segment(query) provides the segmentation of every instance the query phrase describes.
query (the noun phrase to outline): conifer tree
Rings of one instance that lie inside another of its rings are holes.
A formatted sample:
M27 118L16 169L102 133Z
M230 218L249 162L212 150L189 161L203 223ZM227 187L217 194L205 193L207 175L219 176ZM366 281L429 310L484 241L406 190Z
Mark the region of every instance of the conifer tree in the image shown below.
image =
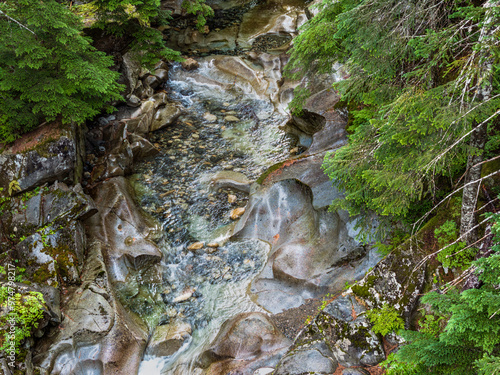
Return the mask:
M387 375L398 375L402 374L401 367L410 368L412 375L429 374L457 375L468 374L491 375L500 373L500 291L497 287L500 283L500 214L495 214L491 216L491 230L494 236L492 251L493 254L486 258L481 258L473 263L482 285L479 289L469 289L460 293L456 290L443 294L432 292L423 297L422 302L429 304L433 312L422 318L419 331L405 331L400 334L408 341L385 363L388 368ZM428 321L437 322L444 322L444 325L437 324L431 325Z
M162 33L151 25L154 23L159 24L166 24L169 16L168 12L160 10L160 0L96 0L91 3L95 11L96 21L93 26L104 30L106 33L120 36L125 35L131 36L133 41L130 49L135 53L143 65L151 67L161 58L168 60L180 60L180 53L165 46Z
M59 119L64 123L74 122L78 124L98 114L108 101L121 99L120 92L121 86L117 84L118 73L112 71L108 68L113 65L112 59L93 47L90 39L82 34L82 21L62 4L54 0L3 0L0 5L0 140L9 142L44 121Z
M490 5L499 1L468 2L428 0L419 1L341 0L336 2L324 2L319 14L307 23L295 41L287 68L289 76L297 79L306 76L311 65L321 72L329 72L334 62L342 61L349 72L349 78L334 85L341 93L343 102L350 111L350 134L349 144L326 158L324 165L326 171L346 192L346 199L334 202L334 208L345 208L352 214L358 214L368 209L383 215L402 217L408 214L412 203L435 194L435 180L440 176L452 177L466 167L468 155L481 155L482 142L487 151L498 146L497 137L484 138L496 130L500 103L500 61L498 23L485 21L498 18L500 7ZM470 141L472 128L481 126L484 132L474 132L481 138L481 142ZM490 88L488 96L478 94L488 83ZM475 208L475 199L471 209L465 210L464 216L470 216ZM300 110L300 100L292 103L296 110ZM469 165L477 163L477 159L471 158Z

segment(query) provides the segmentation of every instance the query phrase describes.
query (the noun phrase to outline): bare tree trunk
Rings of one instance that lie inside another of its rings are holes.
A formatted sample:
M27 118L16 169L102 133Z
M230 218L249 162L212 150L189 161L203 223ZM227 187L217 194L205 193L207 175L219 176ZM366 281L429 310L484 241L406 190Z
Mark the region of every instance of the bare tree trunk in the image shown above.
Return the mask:
M496 20L492 15L491 9L496 6L499 0L487 0L483 6L487 12L485 21L480 34L479 41L481 48L479 52L479 61L480 67L477 78L478 83L476 89L478 100L488 100L491 95L492 87L493 65L493 55L491 48L490 40L493 36ZM471 229L476 225L477 220L475 212L480 183L476 182L465 186L463 190L461 216L460 234L467 243L469 245L477 241L477 229ZM483 160L482 152L486 142L488 124L483 124L479 126L474 121L473 126L478 128L472 132L469 144L470 148L467 165L465 184L479 180L481 176L481 169L482 165L476 165Z
M473 230L477 223L477 217L475 213L477 198L480 187L480 182L475 182L464 187L462 197L461 218L460 233L464 241L469 245L477 241L477 228ZM476 165L483 161L482 151L484 148L486 141L486 124L479 127L472 133L469 145L471 150L468 157L465 184L470 182L480 180L482 165Z

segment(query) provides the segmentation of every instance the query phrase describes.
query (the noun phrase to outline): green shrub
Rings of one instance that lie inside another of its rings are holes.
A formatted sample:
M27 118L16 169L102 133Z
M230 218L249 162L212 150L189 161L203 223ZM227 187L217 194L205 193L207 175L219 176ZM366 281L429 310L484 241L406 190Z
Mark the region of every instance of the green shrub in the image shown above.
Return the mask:
M454 267L462 269L467 269L473 260L478 249L472 248L465 249L467 243L463 242L458 242L449 246L448 245L454 242L458 237L458 227L454 220L448 220L441 226L435 229L434 234L441 248L447 247L437 255L437 260L442 263L443 267L452 268Z
M379 333L384 336L391 332L396 332L404 328L404 324L403 320L398 313L395 308L388 305L389 304L385 304L379 309L375 309L369 310L365 313L372 324L373 324L372 331L376 333Z

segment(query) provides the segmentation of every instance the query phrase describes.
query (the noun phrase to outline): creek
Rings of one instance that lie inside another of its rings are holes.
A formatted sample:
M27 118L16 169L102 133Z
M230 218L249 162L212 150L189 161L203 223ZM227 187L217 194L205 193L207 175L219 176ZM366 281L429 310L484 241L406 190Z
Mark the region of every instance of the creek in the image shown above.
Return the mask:
M251 6L240 27L240 46L257 40L258 51L250 53L253 59L235 57L207 56L199 59L200 67L194 72L185 71L178 63L170 69L169 78L164 88L172 99L182 104L184 112L174 124L151 135L150 141L162 152L156 157L135 165L136 173L130 179L136 190L141 206L161 223L161 238L157 241L164 255L161 264L163 283L154 293L160 296L163 308L154 320L163 325L175 321L187 322L191 326L192 335L174 355L162 357L146 354L138 374L171 374L179 364L187 365L191 372L199 355L205 350L218 332L223 322L239 313L265 310L251 300L247 292L250 282L263 268L270 248L269 244L257 239L229 240L235 223L230 217L231 210L247 205L248 193L229 188L218 189L217 180L221 178L239 182L255 181L267 168L288 158L292 147L291 141L279 126L288 120L286 109L290 95L280 95L281 64L280 51L268 53L265 49L265 36L273 47L291 39L291 34L272 31L273 23L296 30L298 14L303 15L304 3L296 1L292 4L272 3ZM213 245L190 251L186 247L196 242ZM263 56L271 65L259 62Z

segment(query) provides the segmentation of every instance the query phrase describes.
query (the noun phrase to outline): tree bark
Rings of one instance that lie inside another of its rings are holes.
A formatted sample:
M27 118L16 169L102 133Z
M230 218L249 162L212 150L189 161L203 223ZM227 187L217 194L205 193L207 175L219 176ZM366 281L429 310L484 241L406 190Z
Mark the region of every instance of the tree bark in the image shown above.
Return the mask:
M469 245L477 241L477 228L473 229L477 224L477 217L475 213L477 198L480 187L480 181L464 186L462 198L461 217L460 233L464 241ZM471 138L469 143L470 151L467 162L467 167L465 180L465 184L479 180L481 176L482 165L476 165L483 161L482 152L486 142L486 123L471 133Z
M477 241L477 228L473 229L477 223L477 220L475 212L480 185L481 171L482 165L476 165L483 161L482 152L486 142L488 124L481 124L478 128L474 121L473 127L477 127L471 134L469 145L470 149L467 164L465 183L466 185L463 190L461 216L460 234L469 246ZM493 61L493 54L491 48L490 40L493 36L495 20L490 10L498 3L498 0L487 0L482 7L486 9L486 18L479 38L480 48L479 55L479 70L477 76L477 84L476 91L478 94L477 98L484 101L490 98L492 89ZM473 180L478 182L469 184Z

